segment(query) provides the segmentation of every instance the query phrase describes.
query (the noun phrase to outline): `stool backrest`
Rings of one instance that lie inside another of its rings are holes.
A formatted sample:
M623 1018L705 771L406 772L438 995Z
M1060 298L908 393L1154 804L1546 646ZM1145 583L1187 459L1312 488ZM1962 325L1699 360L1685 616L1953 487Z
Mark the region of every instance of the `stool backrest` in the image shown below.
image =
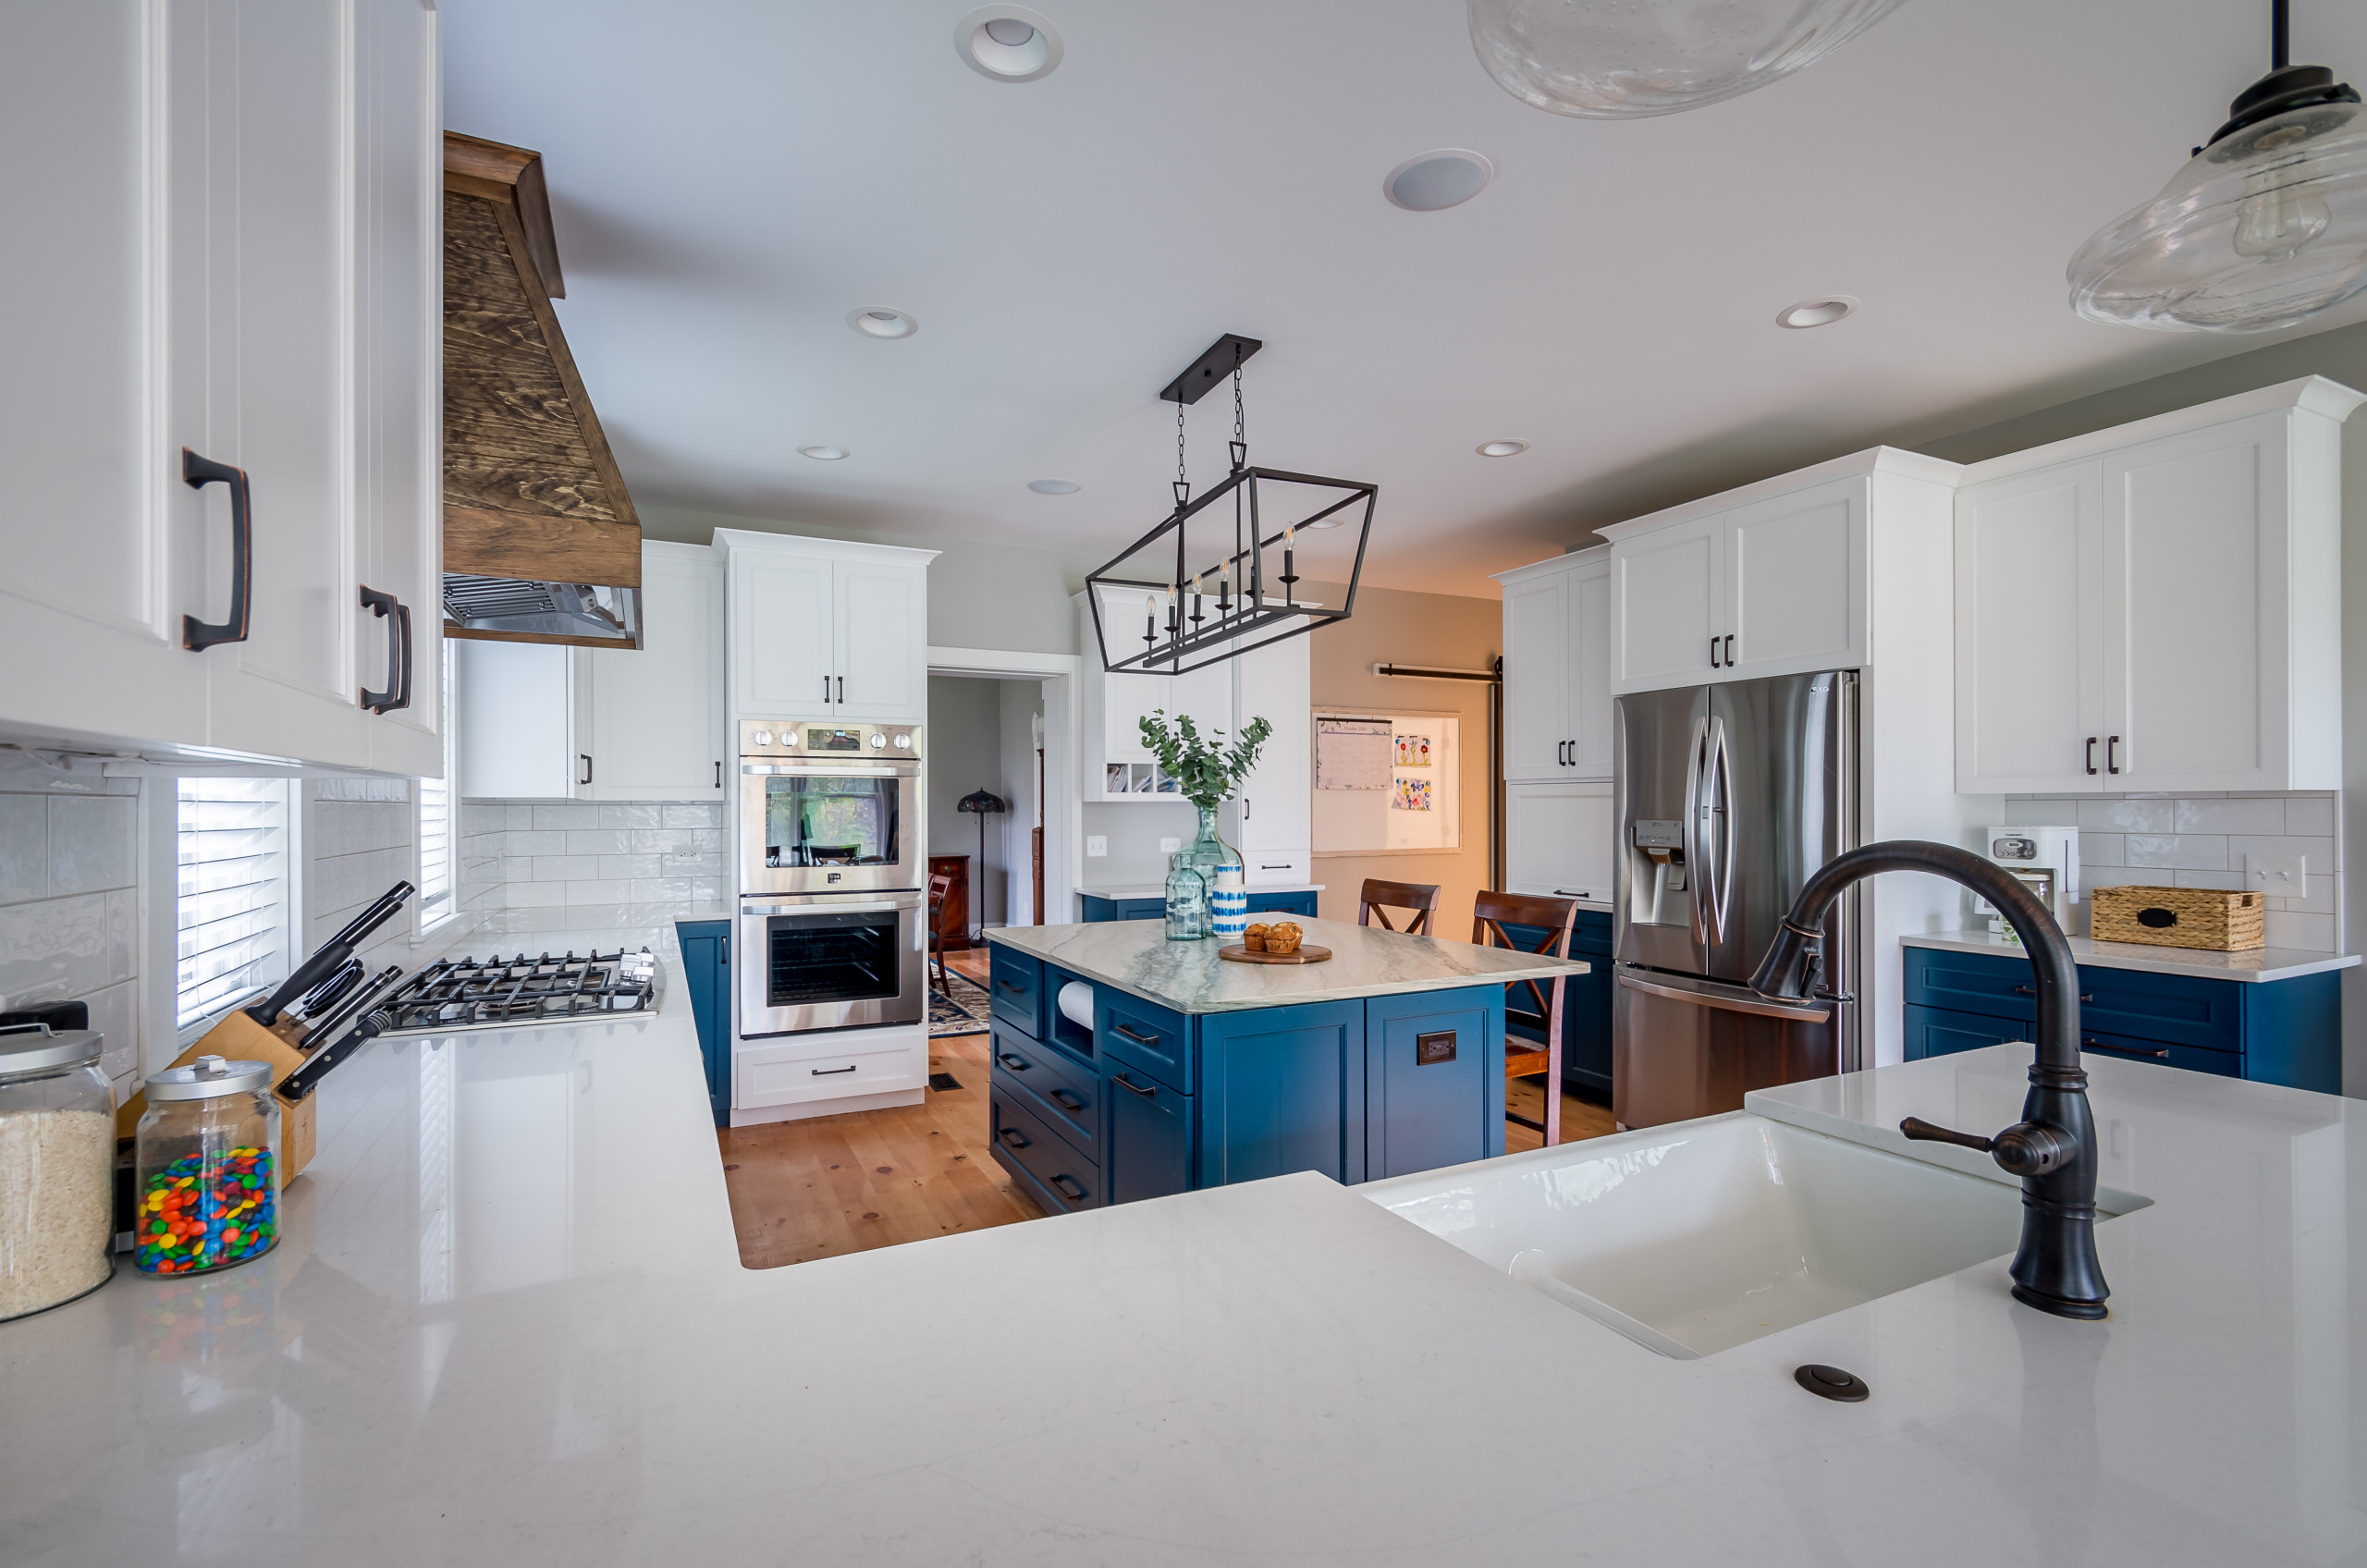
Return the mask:
M1368 878L1362 883L1358 925L1368 926L1376 917L1384 929L1398 930L1389 919L1388 907L1412 912L1414 917L1404 930L1409 934L1428 934L1429 921L1438 905L1440 887Z
M1473 943L1484 946L1497 946L1559 958L1567 958L1578 905L1574 899L1482 890L1475 896ZM1534 946L1525 948L1503 928L1507 925L1541 927L1545 934ZM1553 1016L1545 994L1533 978L1514 983L1527 986L1540 1015ZM1551 982L1557 1001L1563 987L1563 978L1558 976Z

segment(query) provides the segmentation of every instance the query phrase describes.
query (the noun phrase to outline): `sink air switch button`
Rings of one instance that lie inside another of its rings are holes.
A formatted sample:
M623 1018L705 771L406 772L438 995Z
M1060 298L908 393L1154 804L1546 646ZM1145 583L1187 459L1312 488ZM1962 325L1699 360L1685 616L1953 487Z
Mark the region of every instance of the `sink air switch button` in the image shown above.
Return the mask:
M1801 1387L1821 1398L1845 1403L1863 1402L1870 1397L1870 1388L1862 1379L1841 1368L1821 1364L1805 1364L1795 1369L1795 1379Z

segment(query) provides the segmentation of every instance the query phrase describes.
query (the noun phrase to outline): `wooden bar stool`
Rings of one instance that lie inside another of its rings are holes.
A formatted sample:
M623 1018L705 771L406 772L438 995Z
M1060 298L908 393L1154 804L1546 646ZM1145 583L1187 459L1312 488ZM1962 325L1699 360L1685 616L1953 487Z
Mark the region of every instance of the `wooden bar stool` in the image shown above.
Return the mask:
M1481 891L1475 898L1473 943L1566 959L1578 905L1573 899ZM1553 976L1549 994L1532 978L1507 983L1508 993L1515 986L1525 986L1535 1003L1545 1037L1544 1048L1515 1051L1510 1024L1515 1014L1507 997L1506 1081L1538 1072L1545 1072L1545 1118L1542 1123L1507 1110L1505 1120L1541 1132L1546 1146L1559 1145L1561 1125L1563 1034L1563 1005L1566 976ZM1532 949L1523 949L1503 927L1507 925L1543 927L1547 935Z
M1440 887L1368 878L1362 883L1358 925L1368 926L1376 916L1384 929L1397 931L1388 917L1387 907L1413 913L1414 917L1404 930L1407 934L1427 934L1430 916L1438 906Z
M928 923L928 946L933 967L931 986L950 998L950 986L943 957L941 926L945 902L952 885L952 877L944 874L933 874L928 877L927 899Z

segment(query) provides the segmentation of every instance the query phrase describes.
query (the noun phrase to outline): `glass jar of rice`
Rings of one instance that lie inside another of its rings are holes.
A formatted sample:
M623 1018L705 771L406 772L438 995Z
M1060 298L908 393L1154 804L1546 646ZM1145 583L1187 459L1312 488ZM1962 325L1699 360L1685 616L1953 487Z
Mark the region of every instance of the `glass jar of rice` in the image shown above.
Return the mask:
M104 1036L87 1029L54 1033L45 1024L30 1024L0 1031L0 1321L40 1311L92 1292L106 1281L112 1271L115 1139L113 1094L98 1065Z

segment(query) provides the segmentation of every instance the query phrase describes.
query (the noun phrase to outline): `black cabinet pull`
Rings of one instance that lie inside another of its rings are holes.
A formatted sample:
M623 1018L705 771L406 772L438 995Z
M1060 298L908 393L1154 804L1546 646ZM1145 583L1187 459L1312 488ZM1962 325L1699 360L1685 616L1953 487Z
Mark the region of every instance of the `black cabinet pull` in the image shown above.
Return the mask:
M837 695L836 700L838 704L843 704L844 701L843 685L843 677L837 677Z
M827 1070L816 1069L811 1071L811 1075L831 1075L852 1072L858 1070L859 1064L850 1064L843 1067Z
M1712 668L1719 667L1719 638L1714 635L1710 640L1710 664Z
M1049 1092L1049 1096L1055 1104L1066 1110L1073 1112L1081 1110L1085 1103L1080 1098L1068 1091L1055 1088Z
M2093 761L2093 749L2096 742L2096 737L2086 737L2083 763L2085 774L2094 776L2098 771Z
M1135 1084L1122 1072L1112 1075L1113 1083L1143 1097L1156 1097L1157 1092L1156 1087L1147 1087Z
M372 692L365 685L359 692L360 705L376 715L409 706L411 647L409 612L393 595L361 585L359 589L360 606L387 622L387 691Z
M722 788L721 763L718 759L714 765L715 772L715 787L718 789Z
M827 705L830 701L830 678L826 674L822 679L822 699Z
M1025 987L1007 978L997 978L996 983L1000 987L1015 995L1024 993Z
M2170 1054L2168 1048L2146 1049L2105 1044L2091 1038L2081 1040L2082 1050L2093 1049L2114 1054L2119 1054L2153 1060L2166 1060Z
M1733 668L1735 664L1735 634L1726 634L1723 639L1724 644L1724 663L1727 668Z
M1136 1033L1123 1023L1113 1024L1114 1032L1143 1046L1156 1046L1160 1039L1157 1035L1147 1036Z
M2117 734L2107 738L2107 772L2116 775L2121 771L2117 765L2116 756Z
M720 950L719 966L728 967L729 963L729 939L728 935L720 938Z
M211 483L225 483L229 486L232 529L231 616L224 623L206 623L189 614L183 616L183 648L197 651L220 643L245 640L249 637L251 604L251 528L250 484L245 471L208 459L183 447L183 479L190 488L199 489Z
M2014 994L2035 997L2036 993L2034 987L2017 985L2013 987ZM2078 999L2083 1004L2091 1003L2094 999L2093 995L2090 993L2081 993Z
M583 786L589 786L593 781L593 761L589 754L579 753L579 759L582 765L582 775L577 782Z
M1027 1071L1030 1065L1024 1059L1011 1053L998 1053L998 1060L1009 1070L1014 1072Z
M1073 1201L1082 1201L1085 1195L1085 1190L1071 1177L1063 1174L1054 1176L1051 1180L1051 1184L1064 1196Z
M1030 1146L1030 1140L1014 1129L1006 1127L998 1132L997 1136L1005 1145L1015 1150Z

